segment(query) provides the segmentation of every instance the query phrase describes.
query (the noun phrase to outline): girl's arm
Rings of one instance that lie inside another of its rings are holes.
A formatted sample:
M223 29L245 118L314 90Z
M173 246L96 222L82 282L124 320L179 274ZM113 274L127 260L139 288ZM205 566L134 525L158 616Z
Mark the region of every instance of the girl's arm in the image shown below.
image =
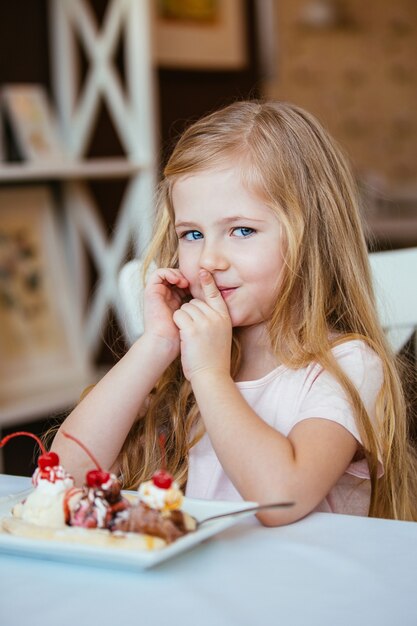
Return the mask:
M70 414L60 428L53 442L52 449L57 452L63 465L73 476L76 483L82 483L87 470L91 468L91 461L79 447L62 435L63 430L79 438L95 455L104 469L113 468L121 448L147 397L161 375L176 356L176 352L170 343L163 339L144 334L130 349L122 359L99 381Z
M164 371L179 354L179 332L172 318L174 312L181 305L188 283L178 270L166 268L158 270L152 274L145 289L144 312L145 333L135 343L126 354L86 396L67 418L57 433L52 447L59 455L62 463L73 476L76 482L83 482L85 471L91 467L91 462L81 449L62 435L62 429L79 438L88 448L92 450L104 469L113 468L125 440L133 424L137 418L149 394Z
M265 503L284 500L296 502L296 506L285 510L267 511L257 515L265 525L277 525L291 522L304 516L318 505L345 471L357 450L357 441L347 430L337 423L317 417L303 421L295 426L288 437L281 434L262 420L251 408L240 393L230 375L230 359L231 323L227 307L210 274L206 272L200 275L206 301L194 300L183 306L173 316L180 329L182 362L185 374L191 383L200 412L214 449L226 473L244 499Z
M223 372L201 370L191 378L192 387L206 428L215 451L226 473L244 499L264 503L280 501L294 501L297 505L286 510L266 511L258 514L260 521L266 525L274 526L292 522L311 512L323 499L345 471L357 450L357 441L342 425L325 419L311 418L298 423L287 438L264 422L250 407L240 393L230 376L225 376Z

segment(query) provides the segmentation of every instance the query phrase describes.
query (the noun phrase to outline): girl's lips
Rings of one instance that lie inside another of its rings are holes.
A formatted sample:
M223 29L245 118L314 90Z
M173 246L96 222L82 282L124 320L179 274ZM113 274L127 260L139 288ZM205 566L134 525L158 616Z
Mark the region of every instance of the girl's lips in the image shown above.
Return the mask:
M223 298L226 298L233 294L233 292L238 288L236 287L218 287L219 290Z

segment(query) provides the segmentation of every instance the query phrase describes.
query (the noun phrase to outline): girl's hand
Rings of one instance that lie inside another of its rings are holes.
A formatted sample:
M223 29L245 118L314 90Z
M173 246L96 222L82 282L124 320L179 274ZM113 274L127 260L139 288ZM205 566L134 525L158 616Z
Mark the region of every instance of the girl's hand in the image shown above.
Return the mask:
M165 339L172 344L176 356L179 354L180 346L179 330L173 320L173 315L181 306L188 293L189 282L178 269L170 268L159 268L150 275L144 293L144 322L145 334Z
M210 370L230 374L230 366L232 331L232 324L226 304L219 291L211 274L207 271L200 270L200 279L205 300L194 299L182 305L174 314L173 319L179 330L181 343L181 357L184 374L189 381L198 373Z

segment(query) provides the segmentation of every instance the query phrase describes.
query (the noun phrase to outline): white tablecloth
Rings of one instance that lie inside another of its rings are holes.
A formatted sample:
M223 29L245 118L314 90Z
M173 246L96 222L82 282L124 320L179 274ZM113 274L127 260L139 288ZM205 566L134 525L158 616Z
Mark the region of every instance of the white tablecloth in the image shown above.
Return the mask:
M131 626L252 626L274 624L285 626L374 626L417 626L417 524L319 513L315 513L292 525L274 529L262 528L255 518L246 520L188 552L154 568L136 573L31 559L0 554L0 625L5 626ZM0 496L26 488L29 479L0 475Z

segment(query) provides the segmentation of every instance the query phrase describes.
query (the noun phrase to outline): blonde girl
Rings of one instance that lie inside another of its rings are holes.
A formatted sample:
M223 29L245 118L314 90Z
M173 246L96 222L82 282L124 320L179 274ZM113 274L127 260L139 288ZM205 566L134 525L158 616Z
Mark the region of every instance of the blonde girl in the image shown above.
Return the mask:
M375 311L367 251L360 221L355 183L340 150L319 123L304 110L283 102L238 102L208 116L189 127L179 141L167 165L160 186L154 238L144 264L149 273L145 291L144 334L66 419L65 428L82 439L106 466L120 472L126 488L135 488L161 465L158 435L165 432L167 465L189 496L214 499L244 499L261 502L292 500L297 504L290 509L261 512L258 517L266 526L293 522L314 510L329 511L401 519L416 519L416 457L408 439L406 407L395 359L389 348ZM67 467L81 481L87 460L58 433L53 445Z

